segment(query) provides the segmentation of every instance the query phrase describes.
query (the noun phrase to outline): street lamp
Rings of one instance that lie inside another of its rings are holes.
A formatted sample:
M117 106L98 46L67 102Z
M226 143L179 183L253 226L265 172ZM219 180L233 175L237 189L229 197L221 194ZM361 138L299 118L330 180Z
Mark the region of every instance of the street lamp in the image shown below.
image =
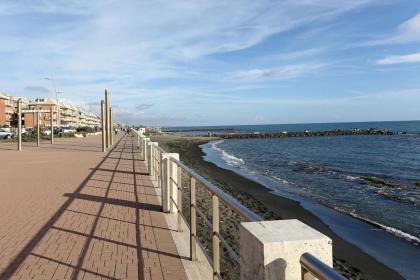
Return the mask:
M60 107L58 98L58 94L61 93L62 93L62 91L58 91L56 85L55 79L51 77L45 77L44 79L52 81L54 91L56 96L57 110L57 126L59 127L61 126L60 117Z

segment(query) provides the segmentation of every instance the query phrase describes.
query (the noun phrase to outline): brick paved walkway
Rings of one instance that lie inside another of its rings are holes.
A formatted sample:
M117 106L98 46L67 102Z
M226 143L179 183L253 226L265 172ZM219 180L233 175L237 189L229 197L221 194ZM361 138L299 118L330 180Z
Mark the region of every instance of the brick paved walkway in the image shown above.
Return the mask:
M35 194L29 197L22 194L22 185L18 194L20 201L12 205L5 202L14 198L5 196L13 195L15 188L0 180L0 205L3 201L8 205L8 209L0 208L0 279L187 279L186 274L159 204L155 189L146 172L144 162L139 160L139 151L133 147L133 138L123 136L113 149L96 167L92 166L90 173L80 185L64 193L59 187L46 184L52 194L33 202ZM67 176L63 176L62 180L72 180L72 170L68 170ZM32 209L32 215L24 214L26 209ZM54 165L60 173L59 161ZM79 165L82 169L86 162L81 161ZM68 153L85 153L77 150ZM28 183L28 193L33 192ZM48 182L48 171L44 180ZM65 199L58 206L56 202ZM33 208L34 203L39 210ZM26 176L23 170L21 176ZM26 227L27 223L33 226Z

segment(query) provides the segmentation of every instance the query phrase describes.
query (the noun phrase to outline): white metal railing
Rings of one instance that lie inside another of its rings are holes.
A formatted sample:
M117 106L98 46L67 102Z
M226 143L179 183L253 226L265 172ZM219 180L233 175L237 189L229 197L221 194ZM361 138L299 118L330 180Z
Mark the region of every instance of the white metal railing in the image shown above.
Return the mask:
M138 147L142 152L142 157L147 163L148 171L152 179L157 181L159 187L163 186L163 168L167 167L166 174L168 182L169 203L171 212L176 208L177 216L177 231L182 231L182 220L184 220L190 232L190 260L197 260L197 246L200 246L207 259L212 266L214 279L221 279L220 270L220 245L225 248L230 257L236 264L240 265L240 257L224 238L220 235L220 219L219 210L221 201L246 222L255 222L264 221L261 217L244 206L231 196L227 194L180 161L171 155L164 160L163 155L168 153L155 142L153 142L133 129L131 130L136 134ZM347 279L332 268L324 263L314 256L308 253L303 253L299 260L301 267L301 279L340 280ZM197 181L208 191L212 194L212 221L209 221L204 213L197 206ZM207 227L212 230L212 257L209 256L197 236L197 215L202 219ZM182 174L186 174L189 182L189 197L183 189ZM183 214L183 197L189 202L189 219ZM176 197L174 198L174 188L176 188Z

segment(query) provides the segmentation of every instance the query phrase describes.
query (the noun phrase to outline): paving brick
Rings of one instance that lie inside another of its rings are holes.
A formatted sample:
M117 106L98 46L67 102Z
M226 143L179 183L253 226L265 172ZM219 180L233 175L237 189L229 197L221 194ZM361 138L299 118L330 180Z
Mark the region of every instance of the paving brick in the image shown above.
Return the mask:
M42 149L26 146L22 152L6 151L4 155L6 162L10 158L11 163L0 170L0 179L7 175L7 187L0 183L0 279L187 279L186 274L163 213L159 211L158 197L149 176L138 174L146 172L146 168L133 144L135 138L128 136L117 139L115 147L104 158L100 150L100 137L95 136L87 139L59 139L54 147L50 145ZM33 165L34 170L13 176L9 175L24 166ZM7 148L7 144L1 143L0 148ZM41 170L44 175L39 177Z

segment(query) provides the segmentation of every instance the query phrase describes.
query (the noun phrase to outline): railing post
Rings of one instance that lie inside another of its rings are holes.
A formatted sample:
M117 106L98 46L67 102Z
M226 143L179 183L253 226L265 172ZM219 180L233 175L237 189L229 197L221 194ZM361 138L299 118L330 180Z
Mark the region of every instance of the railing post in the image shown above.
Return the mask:
M158 172L157 168L158 170L157 157L157 151L158 153L156 146L155 147L155 142L153 142L154 145L152 146L153 156L153 176L154 180L157 180L158 178Z
M174 187L174 180L176 185L178 178L177 173L177 169L173 167L173 163L171 159L172 158L179 160L179 154L175 153L161 153L162 162L161 160L162 195L162 206L163 212L175 213L177 212L174 208L173 200L177 202L177 193Z
M240 279L277 280L301 280L302 272L300 261L301 255L306 252L310 253L326 264L332 267L332 243L331 239L312 228L297 220L278 220L276 221L248 222L241 223L239 228L240 244Z
M150 139L151 138L145 138L145 136L142 140L142 160L143 160L147 161L148 157L147 159L147 144Z
M157 164L157 175L158 187L161 188L162 188L163 182L162 171L162 153L156 146L157 158L156 156Z
M177 203L178 207L177 224L177 230L178 232L182 232L182 220L183 208L182 203L183 199L182 190L182 168L179 166L177 166L177 172L176 170L177 180Z
M153 160L152 153L152 149L153 145L152 142L148 141L147 144L147 154L148 168L149 174L151 178L153 173L152 166L153 168L152 161Z
M167 180L168 193L169 207L169 212L172 213L174 212L174 204L172 200L173 199L172 195L174 187L174 182L172 181L176 180L173 175L174 173L173 163L171 159L167 159L167 164L165 165L167 169L168 173Z
M142 144L143 146L143 137L144 139L143 135L141 135L138 131L137 133L137 138L138 148L140 151L141 153L143 149Z
M156 147L158 146L158 142L149 142L150 148L150 175L153 180L158 180L158 158L157 160L158 154L158 150ZM158 183L159 185L159 182Z
M152 152L153 160L152 159L153 167L153 178L155 181L157 177L156 164L156 148L153 142L152 148Z
M190 257L193 262L197 259L196 254L196 245L197 247L196 240L196 179L193 177L191 177L190 186L190 229L191 227L190 234Z
M219 199L216 195L212 195L212 219L213 241L213 279L215 280L219 279L220 271L220 250L219 229Z
M315 277L311 274L302 266L301 267L301 280L317 280L316 277Z
M145 147L144 145L145 153L145 159L147 162L147 166L150 177L151 175L151 145L150 138L146 138L145 141Z
M154 181L155 171L155 166L154 145L152 141L151 143L150 150L151 164L150 162L151 167L150 174L151 177Z

